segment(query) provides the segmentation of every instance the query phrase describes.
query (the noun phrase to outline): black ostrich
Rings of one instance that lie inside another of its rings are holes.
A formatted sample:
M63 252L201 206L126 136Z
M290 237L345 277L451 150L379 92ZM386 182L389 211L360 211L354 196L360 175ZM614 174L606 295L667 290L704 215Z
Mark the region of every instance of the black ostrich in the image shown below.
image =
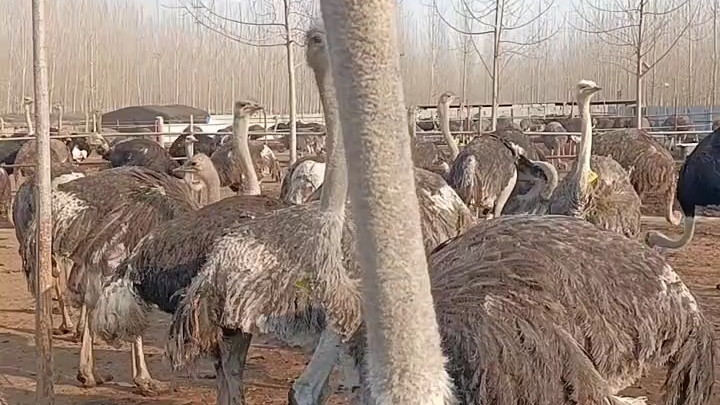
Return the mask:
M204 154L208 156L211 156L219 146L218 137L216 138L209 134L203 133L203 131L200 127L194 126L192 129L193 135L197 141L194 144L194 152ZM175 139L169 149L169 152L172 157L186 157L185 142L186 138L191 134L191 129L189 126L183 130L182 134Z
M673 238L656 231L649 231L646 237L646 243L651 247L656 246L665 248L676 249L684 247L689 244L693 237L696 224L696 207L705 207L720 204L720 129L716 129L713 133L701 140L682 165L678 178L676 196L684 216L684 232L678 237Z
M174 161L168 151L164 149L162 145L153 140L142 138L134 138L117 142L102 154L103 158L111 163L111 167L132 166L137 166L146 167L154 171L171 174L173 170L179 167L178 162Z

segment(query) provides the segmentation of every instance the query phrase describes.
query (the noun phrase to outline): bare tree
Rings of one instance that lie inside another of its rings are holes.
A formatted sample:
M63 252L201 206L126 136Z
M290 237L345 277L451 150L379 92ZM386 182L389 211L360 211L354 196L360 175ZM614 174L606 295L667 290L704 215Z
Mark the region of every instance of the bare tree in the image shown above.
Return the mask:
M703 25L699 18L700 2L689 0L665 0L661 1L641 0L633 0L617 1L609 3L601 0L579 0L579 4L574 4L574 8L583 23L575 28L585 33L593 35L612 48L612 54L604 62L609 63L634 75L636 95L636 127L641 129L644 101L643 78L665 59L692 27ZM679 13L686 13L686 18L678 19Z
M285 48L289 89L288 93L290 122L290 165L297 160L297 123L296 64L294 54L294 47L303 41L296 41L295 34L301 32L299 28L294 25L294 19L301 18L302 22L306 22L310 13L307 3L297 0L281 0L282 11L278 10L278 3L272 0L257 0L251 8L255 18L246 19L242 8L235 8L236 13L228 14L228 10L222 11L217 10L217 6L214 2L203 0L185 0L182 8L190 14L195 22L203 27L234 41L246 45L265 48L281 46ZM238 17L230 16L237 13ZM257 80L264 80L260 76Z
M525 29L541 19L548 16L549 12L554 6L554 0L541 0L542 5L538 13L532 14L526 3L521 0L459 0L458 4L454 5L455 15L468 26L468 21L479 30L467 29L456 24L442 13L438 7L438 0L433 0L434 9L444 23L454 31L468 36L473 47L492 82L491 112L493 132L497 127L497 121L500 91L502 87L502 71L513 58L526 52L528 47L538 45L552 38L558 31L556 30L546 35L522 35ZM492 35L492 41L490 45L492 53L492 59L489 65L484 57L481 47L478 43L481 36Z
M35 296L36 300L35 317L36 322L35 339L37 354L37 379L35 403L41 405L54 405L52 341L52 266L51 255L52 227L50 155L50 114L46 49L46 37L45 0L32 0L33 50L33 66L35 105L35 130L37 153L37 181L36 186L38 191L37 208L35 214L37 226L37 261L35 265Z

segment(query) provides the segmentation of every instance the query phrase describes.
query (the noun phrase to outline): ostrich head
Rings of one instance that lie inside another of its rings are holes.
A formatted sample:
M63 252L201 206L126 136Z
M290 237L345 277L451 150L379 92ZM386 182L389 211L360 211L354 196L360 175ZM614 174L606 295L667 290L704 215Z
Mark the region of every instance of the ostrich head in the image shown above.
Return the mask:
M173 170L173 175L178 178L184 179L186 183L188 183L193 190L198 191L212 184L219 183L219 176L210 158L204 154L196 154L183 165Z
M235 104L235 110L242 116L252 116L257 112L263 110L263 107L257 103L250 101L245 100L243 101L237 101Z
M579 81L579 82L576 86L576 90L578 101L588 100L596 93L603 89L593 81L584 79Z
M326 47L326 42L325 33L323 29L319 27L312 27L306 33L305 43L307 47L306 54L306 61L309 66L316 66L318 70L329 71L329 61L325 52L327 52Z
M447 91L440 95L438 102L439 105L441 105L449 107L452 102L457 98L453 92Z

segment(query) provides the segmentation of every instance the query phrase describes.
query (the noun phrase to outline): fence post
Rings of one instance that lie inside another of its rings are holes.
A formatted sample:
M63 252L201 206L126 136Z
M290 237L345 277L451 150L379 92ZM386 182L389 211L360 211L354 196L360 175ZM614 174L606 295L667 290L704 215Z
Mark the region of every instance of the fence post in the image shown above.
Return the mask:
M186 150L186 162L190 160L194 155L194 144L195 140L194 123L194 118L192 114L190 117L190 131L189 136L186 136L185 146Z
M35 273L36 302L35 315L36 324L35 331L35 341L37 353L37 378L35 403L41 405L54 405L52 338L52 264L51 259L52 233L50 133L50 113L45 39L46 33L44 0L32 0L33 36L33 63L37 157L37 210L35 214L37 219L37 257Z
M163 133L165 132L165 128L164 119L161 115L156 117L155 126L155 131L153 132L159 133ZM164 146L164 135L160 134L155 135L156 139L156 140L160 145Z

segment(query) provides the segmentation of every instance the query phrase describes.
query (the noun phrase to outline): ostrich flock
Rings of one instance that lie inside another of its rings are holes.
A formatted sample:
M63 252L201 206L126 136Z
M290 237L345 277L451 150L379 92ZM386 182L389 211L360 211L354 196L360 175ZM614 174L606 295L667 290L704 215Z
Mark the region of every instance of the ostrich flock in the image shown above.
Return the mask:
M287 395L290 404L307 405L325 403L332 370L338 366L352 404L645 405L646 399L618 395L653 367L666 368L663 405L700 405L709 403L714 378L712 329L695 298L662 253L691 243L695 227L695 208L719 203L720 131L705 137L686 160L678 176L672 155L643 128L594 133L589 101L602 87L590 80L580 80L575 89L579 108L577 155L564 177L520 127L505 125L459 146L450 131L449 108L453 95L444 93L438 101L439 124L449 155L435 143L418 139L414 108L404 108L393 8L388 1L341 2L322 0L323 26L306 32L306 62L314 72L326 122L326 145L291 165L283 177L279 199L262 193L262 177L281 175L273 153L263 144L249 139L250 118L263 108L249 100L235 103L232 134L220 141L203 133L183 134L168 151L151 139L134 138L110 144L99 134L52 145L53 274L62 318L57 334L75 333L81 343L77 380L89 389L111 378L95 371L94 340L131 344L132 381L143 395L154 396L169 391L169 383L153 379L146 364L142 338L154 309L173 315L167 335L166 355L174 370L187 369L206 356L215 363L218 405L243 405L243 371L253 334L270 334L313 355ZM32 292L36 270L35 193L33 172L24 171L11 208L23 269ZM650 192L665 195L667 221L685 229L674 238L654 231L641 236L641 203ZM74 163L97 149L114 167L88 174ZM191 147L196 149L182 165L171 159ZM76 328L69 306L80 309ZM683 213L672 211L676 197Z

